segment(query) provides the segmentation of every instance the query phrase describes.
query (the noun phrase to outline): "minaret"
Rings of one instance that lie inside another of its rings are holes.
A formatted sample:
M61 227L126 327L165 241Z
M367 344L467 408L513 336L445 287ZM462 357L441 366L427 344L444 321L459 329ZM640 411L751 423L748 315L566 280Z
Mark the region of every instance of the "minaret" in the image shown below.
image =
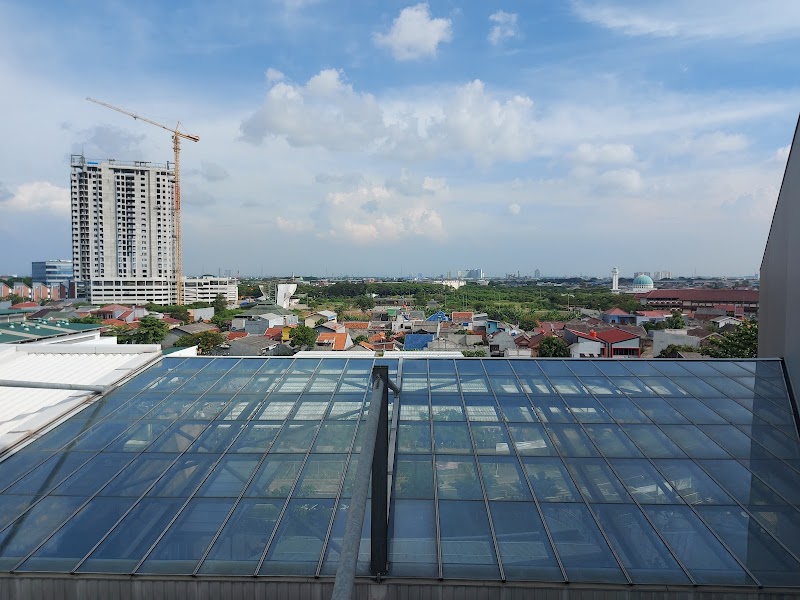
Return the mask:
M617 267L612 268L612 287L611 289L612 293L619 293L618 278L619 280L619 271Z

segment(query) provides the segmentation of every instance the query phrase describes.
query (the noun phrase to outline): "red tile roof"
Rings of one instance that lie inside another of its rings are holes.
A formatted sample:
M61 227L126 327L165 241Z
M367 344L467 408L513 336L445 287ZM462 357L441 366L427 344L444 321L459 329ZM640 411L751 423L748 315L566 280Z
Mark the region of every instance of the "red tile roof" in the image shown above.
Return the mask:
M624 341L635 339L639 339L638 335L618 329L612 329L598 332L596 337L607 343L612 344Z
M459 312L453 312L451 316L452 321L460 323L465 322L471 322L473 318L474 313L470 311L463 311Z
M386 338L385 334L382 332L373 335L369 337L369 342L372 343L383 340Z
M124 327L128 325L129 324L124 321L122 321L118 319L106 319L102 321L103 326L104 325L111 326Z
M331 349L337 351L341 351L346 349L348 335L345 333L329 333L325 332L320 334L317 339L317 344L327 344L331 345Z
M643 310L641 311L637 311L636 315L649 318L656 318L667 317L671 316L671 311L667 310Z
M37 308L41 305L36 302L23 302L11 306L10 308L13 309Z
M614 308L604 311L603 314L609 315L630 316L631 316L628 312L618 307L614 307Z
M346 329L369 329L369 321L350 321L348 322L343 322Z
M275 341L279 341L282 339L283 329L282 325L275 327L271 327L265 330L264 336Z
M232 332L228 332L226 337L228 341L231 341L236 339L240 339L248 336L248 333L243 331L230 331Z
M105 312L123 310L121 311L129 310L130 307L117 304L112 304L101 307L97 310Z

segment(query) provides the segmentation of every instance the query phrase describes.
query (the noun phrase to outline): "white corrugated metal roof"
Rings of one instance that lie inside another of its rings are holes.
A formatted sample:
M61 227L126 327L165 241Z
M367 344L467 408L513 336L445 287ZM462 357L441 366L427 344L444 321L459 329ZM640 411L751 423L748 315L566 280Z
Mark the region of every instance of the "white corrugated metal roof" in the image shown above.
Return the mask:
M74 345L66 346L0 345L0 380L10 380L19 382L55 383L93 385L112 385L160 356L160 347L156 345ZM97 392L52 389L0 386L0 453L58 420L94 396L98 396Z

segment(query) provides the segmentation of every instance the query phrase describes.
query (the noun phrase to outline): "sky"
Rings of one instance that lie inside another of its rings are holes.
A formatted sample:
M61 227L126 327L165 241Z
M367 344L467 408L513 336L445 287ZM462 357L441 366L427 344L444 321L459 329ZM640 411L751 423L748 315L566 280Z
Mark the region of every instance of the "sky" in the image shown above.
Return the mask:
M676 275L747 275L758 271L800 106L800 3L795 0L514 0L399 2L392 0L240 0L106 2L0 0L0 273L30 273L30 261L70 257L69 159L74 152L92 159L171 161L170 133L84 100L88 95L199 136L199 143L182 143L183 274L224 273L247 275L436 275L476 267L491 275L510 273L608 276L614 265L622 272L667 270Z

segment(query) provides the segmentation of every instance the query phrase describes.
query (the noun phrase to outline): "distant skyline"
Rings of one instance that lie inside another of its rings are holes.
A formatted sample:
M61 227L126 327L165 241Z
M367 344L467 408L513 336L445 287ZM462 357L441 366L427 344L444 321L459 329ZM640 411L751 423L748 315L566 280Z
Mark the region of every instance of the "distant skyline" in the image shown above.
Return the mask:
M677 276L696 273L735 276L758 272L800 104L800 3L790 0L654 0L427 2L300 0L107 3L0 1L0 273L29 273L31 261L70 257L69 155L163 162L172 159L170 133L85 101L89 95L201 136L198 144L183 144L183 272L399 274L481 268L488 274L571 273L607 277L615 264L623 272L668 270Z

